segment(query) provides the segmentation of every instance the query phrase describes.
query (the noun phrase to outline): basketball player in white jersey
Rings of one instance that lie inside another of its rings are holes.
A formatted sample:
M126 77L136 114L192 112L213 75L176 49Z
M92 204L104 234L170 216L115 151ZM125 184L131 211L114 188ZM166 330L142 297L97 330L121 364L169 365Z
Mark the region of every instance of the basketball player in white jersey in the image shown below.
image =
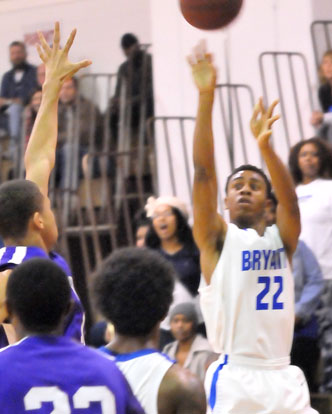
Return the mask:
M174 270L171 264L158 253L152 250L143 248L126 248L114 252L100 271L96 281L96 296L98 307L105 318L113 323L115 330L115 335L113 341L101 350L114 357L118 366L125 376L132 389L134 394L147 414L206 414L206 400L203 385L197 377L181 367L157 350L159 339L160 323L167 314L172 298L174 282Z
M63 49L60 48L60 34L59 23L55 23L53 46L49 46L41 33L39 37L41 44L38 48L40 57L45 66L46 76L43 88L41 104L25 154L26 180L15 180L2 184L0 191L1 208L0 213L0 233L7 248L1 249L0 278L0 323L6 319L7 313L4 305L6 285L10 273L16 265L33 257L48 257L62 267L66 271L67 276L71 277L68 267L62 258L51 252L58 238L57 227L48 196L48 188L50 175L55 163L55 154L57 142L58 104L60 89L66 78L73 76L78 70L91 64L87 59L78 63L71 63L68 59L68 53L75 38L76 30L72 31ZM67 335L80 340L82 336L83 311L78 297L72 287L72 295L77 305L74 310L68 325ZM0 335L0 346L15 340L11 325L2 325Z
M289 355L292 343L294 319L294 303L293 282L289 267L297 242L300 230L300 221L296 195L290 175L270 145L271 126L280 116L272 116L277 100L266 111L261 99L255 108L251 122L251 129L270 174L274 190L279 201L276 226L266 227L264 214L269 202L270 183L262 170L248 164L238 168L227 179L225 204L229 210L230 224L217 211L217 197L218 189L215 169L212 124L212 112L216 79L216 72L211 55L206 53L204 42L196 47L193 55L189 57L194 80L199 93L199 102L194 139L194 166L195 170L193 194L194 220L194 236L201 253L201 266L207 285L201 289L201 305L209 340L215 352L223 353L221 358L209 367L205 383L210 412L221 414L304 414L316 412L310 406L308 389L303 373L299 368L289 365Z

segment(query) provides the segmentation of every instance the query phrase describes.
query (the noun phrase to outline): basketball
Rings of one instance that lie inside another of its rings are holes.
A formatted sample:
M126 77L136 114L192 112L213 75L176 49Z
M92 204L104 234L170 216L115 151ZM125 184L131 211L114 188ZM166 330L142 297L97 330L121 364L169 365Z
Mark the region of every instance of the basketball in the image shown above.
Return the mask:
M180 6L182 14L189 24L197 28L205 30L215 30L226 26L237 16L241 8L243 0L180 0Z

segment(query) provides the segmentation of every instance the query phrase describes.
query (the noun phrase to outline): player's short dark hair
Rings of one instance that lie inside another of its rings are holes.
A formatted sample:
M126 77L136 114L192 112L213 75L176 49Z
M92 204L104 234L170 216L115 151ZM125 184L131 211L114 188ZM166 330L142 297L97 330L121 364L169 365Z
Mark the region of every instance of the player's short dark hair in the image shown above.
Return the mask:
M157 252L146 248L124 248L113 252L110 257L98 273L95 283L95 292L97 305L104 317L114 324L115 330L120 334L133 337L138 336L142 337L148 335L152 330L166 315L173 298L173 293L175 273L173 266Z
M17 46L22 48L25 52L26 50L26 46L24 42L20 41L12 41L9 46L9 48L16 47L14 46L18 47Z
M266 194L268 199L270 196L271 190L272 190L270 181L262 169L250 164L244 164L234 169L231 174L227 177L225 188L225 190L226 194L227 194L229 182L234 175L241 171L252 171L257 173L262 176L266 185Z
M144 209L140 209L135 215L134 220L134 226L136 231L141 227L146 226L150 226L151 220L150 218L146 216L146 212Z
M38 333L46 333L51 331L58 327L61 319L68 309L70 303L71 291L67 276L60 267L48 259L35 258L25 262L14 268L8 280L6 295L9 308L11 313L16 315L26 330Z
M18 239L25 236L28 228L28 222L35 212L41 212L43 208L43 196L36 184L28 180L11 180L0 185L0 236L4 239L9 238Z
M318 156L320 163L320 167L318 172L318 176L322 178L332 178L332 151L330 145L320 138L314 137L309 139L305 140L299 142L291 148L288 161L289 167L290 172L295 183L298 184L302 182L302 173L299 167L298 158L302 147L306 144L313 144L317 148Z
M123 35L121 39L121 46L123 50L127 49L133 45L136 44L138 44L138 39L134 34L130 33L127 33Z
M190 248L196 249L196 247L193 236L192 231L186 219L178 208L172 207L172 211L176 218L177 226L176 234L178 239L180 243ZM154 231L152 220L150 226L150 227L146 235L145 242L147 247L154 249L158 249L161 245L161 241L155 230Z

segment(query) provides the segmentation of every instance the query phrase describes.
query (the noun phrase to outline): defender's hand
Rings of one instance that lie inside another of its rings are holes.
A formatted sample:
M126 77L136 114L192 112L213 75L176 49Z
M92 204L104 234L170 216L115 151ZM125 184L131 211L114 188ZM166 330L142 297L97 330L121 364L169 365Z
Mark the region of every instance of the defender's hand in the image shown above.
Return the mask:
M90 65L93 62L86 60L76 63L71 63L68 59L68 53L74 40L76 33L76 28L72 31L68 39L64 48L60 50L60 32L59 23L56 21L54 33L52 49L46 41L42 33L38 33L41 45L37 45L38 52L41 59L45 65L46 72L45 79L45 85L49 81L59 81L60 85L67 79L71 77L80 69Z
M207 54L205 41L201 41L194 49L192 55L188 56L188 61L192 69L193 78L196 85L200 93L215 91L214 90L216 83L216 69L212 62L212 55L208 53Z
M252 133L257 140L258 144L263 144L269 141L269 137L270 137L272 133L272 128L271 130L272 125L276 120L280 118L280 115L273 116L273 112L275 107L279 102L279 100L275 100L269 107L267 110L265 109L262 98L260 98L259 101L254 108L253 114L250 122L250 126Z

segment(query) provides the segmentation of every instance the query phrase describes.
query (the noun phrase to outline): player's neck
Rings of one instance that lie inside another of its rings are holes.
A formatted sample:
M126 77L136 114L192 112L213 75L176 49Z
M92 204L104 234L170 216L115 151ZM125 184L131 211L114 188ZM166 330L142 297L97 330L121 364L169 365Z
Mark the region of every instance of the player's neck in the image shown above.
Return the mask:
M137 351L145 349L152 349L150 348L157 349L158 347L158 335L154 332L148 336L142 337L131 337L115 333L115 336L112 342L107 345L107 348L116 353L123 354L131 353Z
M263 217L262 219L252 223L244 222L238 220L232 222L235 224L240 228L242 229L246 229L250 228L256 230L257 233L261 236L263 236L265 232L266 226L266 221Z
M319 178L318 176L310 177L306 176L308 177L303 177L301 184L305 185L310 183L314 181Z
M48 254L48 250L45 244L40 236L30 235L29 234L24 237L20 238L8 238L4 239L4 242L5 246L24 246L28 247L31 246L38 247L45 251Z

